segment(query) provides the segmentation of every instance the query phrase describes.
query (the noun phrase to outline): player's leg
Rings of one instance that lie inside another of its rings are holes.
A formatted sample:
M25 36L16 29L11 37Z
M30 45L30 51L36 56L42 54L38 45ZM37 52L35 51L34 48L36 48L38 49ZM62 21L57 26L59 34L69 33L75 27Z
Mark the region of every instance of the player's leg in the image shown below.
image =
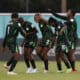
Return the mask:
M36 67L36 65L32 55L33 49L32 48L28 48L27 53L29 59L34 70Z
M14 56L14 57L9 69L8 74L15 75L17 74L13 72L14 69L20 56L18 47L16 45L12 45L11 51L13 56Z
M43 60L42 51L43 51L43 47L42 47L38 45L36 50L38 57L42 60Z
M12 55L12 56L6 64L4 64L4 67L7 69L9 69L10 66L13 61L14 57L14 55Z
M56 44L55 54L57 65L58 71L56 72L62 72L62 68L61 59L61 53L60 55L61 50L61 46L58 44Z
M13 61L14 57L13 53L11 57L5 65L4 63L4 67L7 69L9 69L10 66ZM9 51L10 50L12 50L12 48L11 44L8 44Z
M47 56L49 49L48 47L44 47L42 52L43 56L44 64L45 68L44 73L48 72L49 68L48 70L48 54Z
M65 64L66 68L67 66L67 72L66 70L67 73L71 72L72 68L71 70L71 66L70 63L67 57L64 53L61 53L61 58Z
M73 71L76 71L75 66L75 59L74 50L70 50L69 55L69 60Z
M33 48L28 48L27 51L27 55L32 66L32 68L33 68L31 73L36 73L37 71L36 65L32 54L33 50Z
M75 54L74 54L76 46L74 42L71 46L71 48L69 50L68 54L68 58L70 62L72 69L73 73L74 72L76 71L75 66Z
M10 67L9 72L12 72L14 69L20 56L20 54L16 53L14 53L14 57L13 62L12 62Z
M9 69L10 66L13 61L14 57L14 55L13 53L11 57L5 65L4 63L4 67L8 69ZM7 44L9 45L7 45L10 51L12 52L14 48L13 49L12 44L8 43Z
M28 57L27 54L27 48L25 46L24 51L24 60L27 67L27 73L31 72L30 62Z
M56 58L57 65L58 71L56 72L62 72L62 67L61 60L61 56L59 52L56 52L55 56Z

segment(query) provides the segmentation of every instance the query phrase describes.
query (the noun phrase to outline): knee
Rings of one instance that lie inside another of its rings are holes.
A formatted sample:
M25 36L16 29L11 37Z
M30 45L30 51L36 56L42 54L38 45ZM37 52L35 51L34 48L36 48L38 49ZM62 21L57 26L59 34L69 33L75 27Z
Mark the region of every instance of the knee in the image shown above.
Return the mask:
M17 60L21 57L19 56L21 55L17 54L15 56L14 54L14 59Z
M48 60L48 55L46 54L43 55L44 60Z
M28 55L28 59L31 60L33 59L32 55Z

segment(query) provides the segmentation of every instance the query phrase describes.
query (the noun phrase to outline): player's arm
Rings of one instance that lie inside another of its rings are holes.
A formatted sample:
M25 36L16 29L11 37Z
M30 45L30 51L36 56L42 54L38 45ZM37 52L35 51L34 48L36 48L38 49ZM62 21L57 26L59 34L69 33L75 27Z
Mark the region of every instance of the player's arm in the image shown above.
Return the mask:
M35 31L31 32L27 32L21 28L20 27L20 31L21 35L26 36L27 36L31 34L35 34L37 32Z
M78 23L74 22L75 29L74 34L75 40L79 39L78 38L77 31L77 24Z
M65 16L60 15L54 12L53 10L49 9L47 10L51 13L56 17L64 20L68 20L69 19Z
M20 24L19 25L19 30L21 34L21 35L26 36L27 36L31 34L35 34L37 31L36 30L32 32L26 32Z
M27 36L33 34L35 34L35 31L31 32L27 32L26 35Z
M26 36L26 31L25 31L20 23L18 23L18 29L20 33L22 36Z
M68 34L67 30L68 26L65 22L64 24L63 31L64 31L65 39L67 41L65 41L67 45L68 46L72 45L71 44L68 38Z
M25 35L36 34L38 31L35 26L31 23L30 25L32 28L33 29L32 32L29 32Z
M8 34L9 34L10 26L8 25L6 29L6 32L5 37L3 43L2 47L3 46L4 49L6 46L6 42Z
M65 33L67 29L67 25L65 24L64 23L62 30L61 28L60 34L62 34L64 32Z

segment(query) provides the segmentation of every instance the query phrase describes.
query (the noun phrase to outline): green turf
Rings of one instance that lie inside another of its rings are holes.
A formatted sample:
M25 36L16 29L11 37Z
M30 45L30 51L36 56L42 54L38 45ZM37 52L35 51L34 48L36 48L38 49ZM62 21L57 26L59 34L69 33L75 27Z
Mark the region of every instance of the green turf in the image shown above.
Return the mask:
M39 70L39 72L35 74L27 74L25 73L26 69L26 67L24 63L25 62L18 62L17 67L16 65L15 72L16 72L19 74L15 76L7 75L7 71L3 66L3 64L6 62L0 62L0 80L80 80L80 71L79 71L80 69L80 65L79 67L80 63L80 62L77 62L76 64L78 71L78 72L74 73L65 73L66 68L65 67L63 63L63 67L64 73L57 73L56 70L57 72L56 63L54 62L50 62L49 65L49 73L45 74L43 72L43 65L42 67L43 63L42 62L38 62L36 63Z

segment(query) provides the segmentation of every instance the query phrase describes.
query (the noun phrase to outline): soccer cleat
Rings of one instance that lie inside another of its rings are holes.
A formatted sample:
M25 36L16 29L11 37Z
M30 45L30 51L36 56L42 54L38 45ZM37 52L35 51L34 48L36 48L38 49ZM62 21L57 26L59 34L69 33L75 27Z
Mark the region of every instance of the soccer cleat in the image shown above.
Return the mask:
M63 71L62 70L58 70L57 73L63 73Z
M78 71L75 69L71 71L73 72L71 73L74 73Z
M44 70L44 73L48 73L48 70Z
M32 69L31 73L37 73L38 71L38 69Z
M72 71L71 67L70 69L67 69L66 73L71 73Z
M16 75L18 74L12 71L11 72L7 72L8 75Z
M4 68L9 69L10 67L11 66L7 66L7 64L4 64Z
M32 68L28 68L26 72L27 73L31 73L32 72Z

